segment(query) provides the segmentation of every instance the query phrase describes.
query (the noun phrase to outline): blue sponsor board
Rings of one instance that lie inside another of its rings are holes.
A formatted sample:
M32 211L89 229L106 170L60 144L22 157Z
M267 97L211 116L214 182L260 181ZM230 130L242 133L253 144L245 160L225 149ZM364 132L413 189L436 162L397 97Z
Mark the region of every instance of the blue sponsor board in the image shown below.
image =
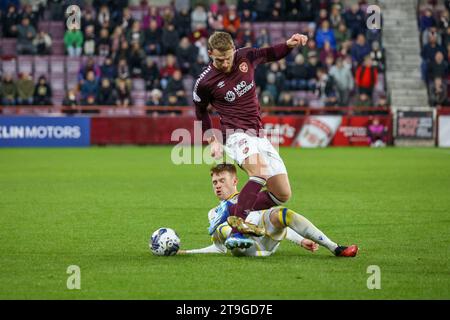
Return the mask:
M15 117L0 117L0 147L82 147L90 145L90 118L76 117L24 117L19 116Z

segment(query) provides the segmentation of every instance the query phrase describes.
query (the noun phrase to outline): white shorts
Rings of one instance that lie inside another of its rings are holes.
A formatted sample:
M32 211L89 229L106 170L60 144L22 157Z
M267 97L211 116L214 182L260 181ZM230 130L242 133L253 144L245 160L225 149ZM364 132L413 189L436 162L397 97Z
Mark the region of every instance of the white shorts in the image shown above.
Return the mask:
M287 174L287 171L283 161L277 151L267 138L263 138L252 136L242 132L238 132L229 136L226 142L224 149L227 155L232 159L240 166L241 166L245 159L254 154L260 154L264 160L267 166L267 171L265 173L269 178L279 174Z

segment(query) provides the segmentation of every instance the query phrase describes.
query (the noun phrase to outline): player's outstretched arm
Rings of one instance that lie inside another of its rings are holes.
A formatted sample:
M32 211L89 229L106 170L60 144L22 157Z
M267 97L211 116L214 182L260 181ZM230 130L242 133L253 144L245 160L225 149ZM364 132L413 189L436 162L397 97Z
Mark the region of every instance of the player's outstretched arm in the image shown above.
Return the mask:
M292 36L292 37L286 41L286 45L290 48L294 48L300 46L305 46L308 40L308 38L306 35L302 35L302 34L297 33L293 35Z

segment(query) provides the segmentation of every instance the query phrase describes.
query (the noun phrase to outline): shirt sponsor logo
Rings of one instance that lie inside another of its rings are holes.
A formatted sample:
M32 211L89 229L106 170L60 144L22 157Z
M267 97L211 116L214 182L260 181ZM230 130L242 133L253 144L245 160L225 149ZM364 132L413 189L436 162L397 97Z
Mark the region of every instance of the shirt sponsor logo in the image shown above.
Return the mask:
M230 91L229 91L226 93L225 100L229 102L233 102L235 100L236 96L234 92Z
M246 62L242 62L239 66L240 71L244 73L247 73L248 71L248 66Z

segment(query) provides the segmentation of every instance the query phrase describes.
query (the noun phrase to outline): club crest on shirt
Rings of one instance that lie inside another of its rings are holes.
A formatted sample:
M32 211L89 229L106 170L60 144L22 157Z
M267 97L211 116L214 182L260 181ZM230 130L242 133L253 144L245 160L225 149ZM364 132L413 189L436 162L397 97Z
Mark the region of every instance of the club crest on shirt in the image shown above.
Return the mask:
M229 90L226 94L226 96L224 97L226 101L231 102L233 102L235 100L236 96L234 92L230 91Z
M248 71L248 66L246 62L242 62L239 66L240 71L244 73L247 73Z

